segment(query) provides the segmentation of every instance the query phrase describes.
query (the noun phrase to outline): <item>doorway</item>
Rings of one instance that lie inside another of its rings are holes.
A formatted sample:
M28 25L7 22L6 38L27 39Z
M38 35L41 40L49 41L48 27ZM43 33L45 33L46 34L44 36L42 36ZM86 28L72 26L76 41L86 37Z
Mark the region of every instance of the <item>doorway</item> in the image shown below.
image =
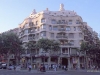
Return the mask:
M68 67L68 59L66 58L62 58L62 66L64 66Z

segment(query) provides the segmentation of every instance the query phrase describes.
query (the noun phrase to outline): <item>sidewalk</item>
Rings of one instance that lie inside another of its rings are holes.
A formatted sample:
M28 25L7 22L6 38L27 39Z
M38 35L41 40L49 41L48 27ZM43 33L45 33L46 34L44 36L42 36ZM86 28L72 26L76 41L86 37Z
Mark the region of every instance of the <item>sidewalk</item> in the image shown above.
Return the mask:
M87 70L83 70L79 69L80 70L67 70L69 71L80 72L87 72Z
M67 70L69 71L61 70L56 70L58 71L50 70L46 70L47 73L54 73L67 72L73 72L71 71L78 72L88 72L85 70ZM41 73L41 71L35 70L31 70L30 72L35 73L38 73L36 72ZM19 70L17 71L25 72L29 72L28 70Z
M58 71L50 70L46 70L46 73L54 73L65 72L64 70L56 70ZM35 70L31 70L30 72L32 73L41 73L41 71ZM24 72L29 72L28 70L19 70L17 71Z

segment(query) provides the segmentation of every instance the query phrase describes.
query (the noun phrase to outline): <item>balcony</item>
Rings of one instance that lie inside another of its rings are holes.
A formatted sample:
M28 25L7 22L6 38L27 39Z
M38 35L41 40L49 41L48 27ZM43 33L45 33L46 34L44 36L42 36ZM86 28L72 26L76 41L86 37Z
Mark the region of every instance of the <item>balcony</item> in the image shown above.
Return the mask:
M67 24L67 22L63 21L58 21L57 24Z
M79 56L80 55L76 53L74 54L75 53L69 55L73 57L75 56Z
M60 53L58 52L52 52L51 51L50 56L56 57L60 55Z
M61 53L60 57L69 57L69 54L67 53Z
M74 46L74 43L64 43L62 44L60 45L62 46Z
M65 31L67 30L63 28L61 28L57 30L61 31Z
M20 56L24 57L28 57L35 56L37 54L35 53L30 53L32 54L28 53L30 54L23 54Z
M66 40L68 37L69 36L65 36L57 35L56 38L63 39L65 38Z
M49 55L49 53L39 53L34 56L36 57L48 57Z
M29 37L28 40L30 41L32 41L36 38L34 37Z

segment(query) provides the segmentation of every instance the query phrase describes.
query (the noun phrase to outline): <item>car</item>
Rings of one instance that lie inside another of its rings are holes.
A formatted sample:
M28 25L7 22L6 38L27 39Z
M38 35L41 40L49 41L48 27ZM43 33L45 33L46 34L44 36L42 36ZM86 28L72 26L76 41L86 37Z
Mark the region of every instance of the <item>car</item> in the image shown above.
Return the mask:
M7 64L6 63L2 63L1 61L0 65L0 69L6 69L7 68Z
M7 64L6 63L2 63L2 68L5 69L7 68Z

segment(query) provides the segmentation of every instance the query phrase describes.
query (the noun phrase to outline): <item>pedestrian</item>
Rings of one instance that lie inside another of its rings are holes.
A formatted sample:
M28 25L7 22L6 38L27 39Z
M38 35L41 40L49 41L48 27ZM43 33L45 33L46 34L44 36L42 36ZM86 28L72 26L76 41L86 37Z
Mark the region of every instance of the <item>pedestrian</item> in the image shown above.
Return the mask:
M64 64L64 70L66 70L66 66Z
M57 72L58 65L56 63L55 68L56 66L56 70Z
M14 70L16 70L16 66L14 66Z
M49 71L51 69L51 65L49 65Z
M29 71L31 71L32 67L30 64L28 67Z
M55 70L55 65L53 65L53 70Z

